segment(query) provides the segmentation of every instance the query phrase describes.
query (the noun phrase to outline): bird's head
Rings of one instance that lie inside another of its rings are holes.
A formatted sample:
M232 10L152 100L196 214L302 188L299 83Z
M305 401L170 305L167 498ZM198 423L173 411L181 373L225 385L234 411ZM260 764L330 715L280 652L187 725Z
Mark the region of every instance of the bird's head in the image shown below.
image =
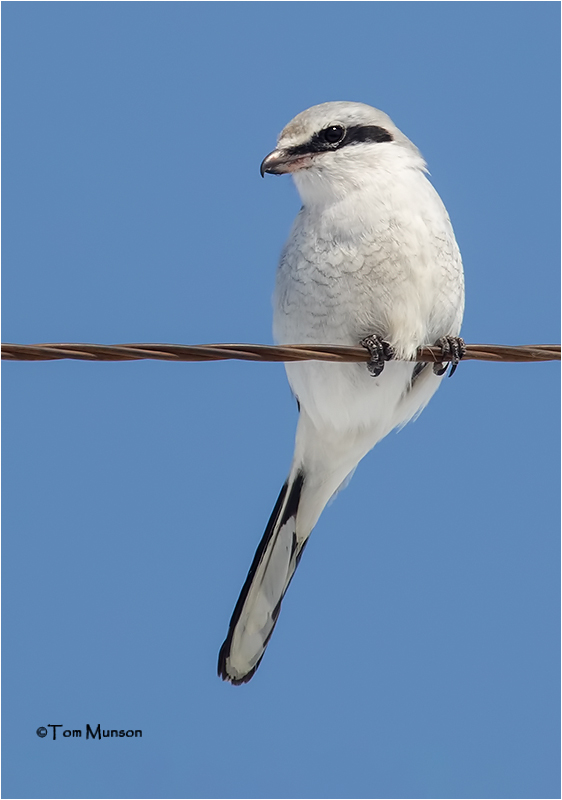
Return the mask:
M397 175L401 169L425 169L425 164L415 145L397 128L385 113L366 104L351 102L327 102L310 108L297 115L283 130L278 139L277 148L263 160L260 170L262 175L291 173L304 203L332 199L371 184L384 174Z

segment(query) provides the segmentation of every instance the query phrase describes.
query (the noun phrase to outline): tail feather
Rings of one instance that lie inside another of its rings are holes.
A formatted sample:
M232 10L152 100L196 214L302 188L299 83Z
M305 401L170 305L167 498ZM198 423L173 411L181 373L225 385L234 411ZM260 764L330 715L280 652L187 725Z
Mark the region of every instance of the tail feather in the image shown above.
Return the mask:
M304 474L300 470L284 484L256 553L232 615L227 636L219 652L218 673L221 678L236 685L248 682L258 668L280 613L281 602L300 560L306 541L298 542L296 530L296 516L304 482Z

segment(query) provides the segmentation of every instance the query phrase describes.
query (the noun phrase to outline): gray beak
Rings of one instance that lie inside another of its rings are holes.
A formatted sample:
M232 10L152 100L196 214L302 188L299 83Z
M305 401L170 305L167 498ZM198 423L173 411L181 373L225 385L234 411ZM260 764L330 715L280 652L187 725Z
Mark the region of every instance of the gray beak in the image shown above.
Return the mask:
M262 178L267 173L273 174L277 175L292 172L304 165L305 160L302 155L296 155L286 151L280 150L275 150L267 155L262 162L260 167L260 171Z
M284 155L282 151L274 150L264 158L260 166L260 173L263 178L266 172L272 174L282 174L283 170L282 167L284 163Z

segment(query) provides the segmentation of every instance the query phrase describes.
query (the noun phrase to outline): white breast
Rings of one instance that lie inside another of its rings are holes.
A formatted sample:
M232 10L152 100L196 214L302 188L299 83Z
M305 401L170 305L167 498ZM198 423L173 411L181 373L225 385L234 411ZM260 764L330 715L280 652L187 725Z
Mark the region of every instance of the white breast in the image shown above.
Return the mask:
M279 264L274 302L274 336L280 343L312 343L356 345L368 334L378 334L391 344L399 357L410 358L419 346L433 343L442 336L459 334L464 302L462 266L459 252L447 213L437 193L420 170L411 170L399 180L358 192L336 203L302 208L297 218ZM317 364L288 365L287 372L294 392L306 406L317 410L320 419L334 414L335 407L339 407L338 418L362 418L354 415L371 404L373 392L382 388L390 406L398 403L410 381L412 367L406 364L385 369L380 379L371 379L363 364L340 369Z

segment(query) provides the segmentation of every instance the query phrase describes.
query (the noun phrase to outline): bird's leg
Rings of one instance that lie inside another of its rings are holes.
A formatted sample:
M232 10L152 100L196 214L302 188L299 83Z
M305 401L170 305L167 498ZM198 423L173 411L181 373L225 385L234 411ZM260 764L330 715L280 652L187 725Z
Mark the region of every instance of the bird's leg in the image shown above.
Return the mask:
M367 365L370 374L374 377L379 376L383 371L385 362L391 360L394 356L394 352L390 344L377 335L370 335L360 341L361 346L365 347L369 351L370 359Z
M446 336L440 338L437 342L435 346L440 347L442 356L441 360L433 365L433 371L436 375L440 376L444 374L451 363L451 370L448 377L451 377L455 371L460 361L466 353L466 346L463 339L459 337Z

